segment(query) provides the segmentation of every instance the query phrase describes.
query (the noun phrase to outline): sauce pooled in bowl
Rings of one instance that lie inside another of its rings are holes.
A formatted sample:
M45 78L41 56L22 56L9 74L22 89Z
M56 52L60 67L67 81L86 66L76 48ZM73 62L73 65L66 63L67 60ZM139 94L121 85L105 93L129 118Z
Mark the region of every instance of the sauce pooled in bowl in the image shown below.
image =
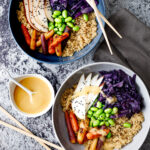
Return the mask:
M30 114L36 114L41 112L47 108L50 103L52 95L51 91L47 83L41 79L37 77L28 77L21 80L20 83L28 89L33 92L37 92L36 93L32 95L32 103L30 97L24 90L17 86L16 87L14 91L14 100L17 107L23 112Z

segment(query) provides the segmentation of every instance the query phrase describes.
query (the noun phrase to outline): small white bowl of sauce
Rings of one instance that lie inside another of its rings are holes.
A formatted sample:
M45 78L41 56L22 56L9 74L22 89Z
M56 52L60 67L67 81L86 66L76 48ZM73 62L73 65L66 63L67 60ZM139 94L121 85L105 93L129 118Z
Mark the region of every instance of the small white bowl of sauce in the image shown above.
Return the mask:
M30 97L26 92L11 81L10 81L9 85L9 89L10 97L12 104L18 112L25 116L30 117L37 117L42 115L48 111L51 107L53 105L54 99L54 91L53 87L49 81L44 77L38 74L26 74L28 75L23 75L16 78L13 78L20 83L25 87L31 91L36 93L32 95L32 103Z

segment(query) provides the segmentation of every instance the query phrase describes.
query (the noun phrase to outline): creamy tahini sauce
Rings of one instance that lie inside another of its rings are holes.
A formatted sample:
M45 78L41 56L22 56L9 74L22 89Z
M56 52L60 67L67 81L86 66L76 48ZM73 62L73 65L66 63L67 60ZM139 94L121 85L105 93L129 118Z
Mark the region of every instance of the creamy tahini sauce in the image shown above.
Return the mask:
M14 99L17 106L20 110L26 113L33 114L39 113L40 112L47 108L50 102L51 98L51 92L48 86L44 81L39 78L35 77L28 77L20 81L21 84L33 92L38 92L35 94L33 94L32 99L32 103L31 103L29 95L22 89L20 87L16 86L14 93Z

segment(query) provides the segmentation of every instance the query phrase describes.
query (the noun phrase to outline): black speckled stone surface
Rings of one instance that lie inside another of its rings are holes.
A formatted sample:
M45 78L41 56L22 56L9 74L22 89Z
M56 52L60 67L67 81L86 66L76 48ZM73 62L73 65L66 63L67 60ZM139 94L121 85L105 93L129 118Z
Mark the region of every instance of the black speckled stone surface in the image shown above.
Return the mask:
M41 63L38 62L29 57L23 52L20 49L16 44L10 32L7 18L8 14L9 0L0 0L0 68L4 67L14 76L30 73L38 73L48 78L51 82L55 88L55 91L57 91L59 87L64 80L71 72L84 65L92 62L92 53L82 59L76 62L70 64L62 65L53 65ZM34 118L30 118L24 117L17 113L15 109L11 105L9 98L8 91L8 80L0 76L0 105L4 108L23 124L32 132L36 135L54 143L58 143L57 139L55 138L54 133L52 126L52 119L51 114L52 110L40 117ZM10 129L0 126L0 150L40 150L43 148L39 144L32 139L28 137L22 135ZM130 10L134 14L143 22L150 27L150 0L107 0L106 5L107 17L114 13L121 8L126 8ZM145 142L141 148L141 150L150 150L150 132ZM0 112L0 119L9 123L16 125L1 113Z

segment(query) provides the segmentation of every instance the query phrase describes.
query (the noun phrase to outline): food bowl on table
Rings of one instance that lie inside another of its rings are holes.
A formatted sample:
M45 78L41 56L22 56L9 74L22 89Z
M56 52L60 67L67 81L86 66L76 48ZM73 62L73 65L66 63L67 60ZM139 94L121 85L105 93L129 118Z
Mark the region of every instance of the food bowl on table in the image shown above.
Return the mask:
M79 59L86 55L97 47L100 43L100 39L102 35L102 32L98 24L97 27L97 36L93 39L91 43L84 47L81 51L77 52L75 52L73 56L65 57L59 57L55 55L45 55L37 51L32 51L26 43L23 36L21 29L21 25L18 20L17 17L16 11L18 10L19 6L19 2L23 0L12 0L10 1L9 14L9 21L10 29L15 40L18 45L21 49L22 50L27 54L33 58L39 61L54 64L60 64L69 63ZM103 15L105 16L105 7L104 2L103 0L99 0L98 8ZM105 24L104 21L103 24Z
M22 115L28 117L37 117L42 115L46 113L52 107L54 100L54 94L55 96L54 90L52 85L46 78L39 74L25 74L27 75L22 75L15 78L14 78L16 81L20 83L29 90L33 92L35 92L32 96L32 102L31 100L30 102L31 98L26 92L11 81L9 83L9 93L11 102L13 107Z
M76 71L69 76L61 86L55 98L55 101L53 107L53 115L52 113L53 121L53 125L55 132L56 136L58 139L61 145L67 150L71 149L72 150L76 150L76 149L80 150L84 150L84 146L77 143L78 144L72 144L69 139L68 133L65 120L65 116L61 105L61 98L66 89L70 88L74 85L79 83L78 82L82 74L83 74L87 77L88 74L89 76L89 73L96 74L94 73L98 73L101 71L105 71L120 70L120 69L130 76L133 76L135 73L129 69L121 65L113 63L103 62L99 62L101 63L95 63L88 65L85 66ZM149 110L150 104L150 99L148 91L146 87L140 77L136 74L136 78L135 82L137 87L137 90L141 96L142 96L143 100L142 112L144 117L144 121L143 121L141 130L133 137L133 141L122 148L122 150L128 150L139 149L145 140L149 130L150 124L150 118L149 113L150 115L150 108ZM135 106L134 104L133 108Z

